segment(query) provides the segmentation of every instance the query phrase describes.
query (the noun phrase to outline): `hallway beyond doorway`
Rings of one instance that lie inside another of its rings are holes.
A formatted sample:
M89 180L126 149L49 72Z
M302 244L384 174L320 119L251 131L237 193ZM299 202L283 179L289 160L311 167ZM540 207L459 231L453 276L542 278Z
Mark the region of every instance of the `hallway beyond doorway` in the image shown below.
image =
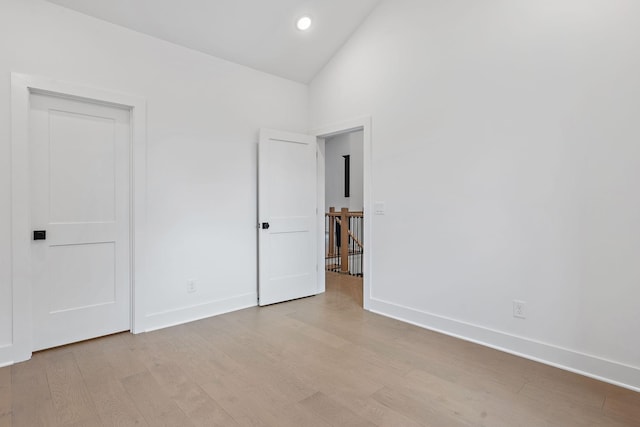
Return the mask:
M361 307L363 306L363 278L361 277L327 271L326 274L326 290L336 297L344 297L354 302Z

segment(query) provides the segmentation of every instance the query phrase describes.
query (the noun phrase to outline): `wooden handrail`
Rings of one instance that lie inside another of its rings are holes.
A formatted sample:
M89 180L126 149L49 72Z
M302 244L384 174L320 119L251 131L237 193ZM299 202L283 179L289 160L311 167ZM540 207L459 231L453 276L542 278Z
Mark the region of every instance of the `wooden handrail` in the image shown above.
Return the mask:
M343 214L340 212L335 212L335 208L331 207L329 212L325 214L326 216L331 217L336 217L340 218ZM350 217L364 217L364 215L362 211L354 211L352 212L348 212L347 216Z
M352 239L356 244L357 245L362 249L363 249L363 245L362 242L360 242L352 232L353 231L349 230L348 233Z
M363 248L363 245L357 238L353 233L351 230L347 229L347 231L349 235L356 244L361 248ZM335 221L337 224L342 226L342 220L340 219L336 219L336 221ZM332 243L331 240L331 236L330 239L330 243ZM331 230L331 225L330 228Z

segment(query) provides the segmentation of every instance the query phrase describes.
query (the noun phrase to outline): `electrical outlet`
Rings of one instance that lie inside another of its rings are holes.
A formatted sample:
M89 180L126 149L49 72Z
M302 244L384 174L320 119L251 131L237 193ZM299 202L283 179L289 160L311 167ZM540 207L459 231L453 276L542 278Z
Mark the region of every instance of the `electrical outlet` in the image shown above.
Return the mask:
M513 300L513 317L522 319L526 319L526 302L517 300Z
M187 293L192 293L196 292L196 281L194 280L190 280L188 281L187 282Z

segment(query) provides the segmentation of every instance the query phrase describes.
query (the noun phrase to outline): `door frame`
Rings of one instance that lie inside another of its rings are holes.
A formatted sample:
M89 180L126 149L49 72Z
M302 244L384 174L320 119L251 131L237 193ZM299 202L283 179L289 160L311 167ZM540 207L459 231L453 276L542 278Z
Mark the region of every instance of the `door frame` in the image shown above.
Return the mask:
M11 72L11 192L12 314L12 363L31 359L33 342L31 271L31 240L29 146L29 134L30 94L35 93L63 97L86 102L95 102L127 109L130 113L130 221L130 330L134 333L142 332L144 316L142 292L143 288L142 268L146 211L146 98L46 78Z
M317 137L318 151L318 186L317 193L319 210L318 215L318 266L324 266L325 262L325 240L324 236L325 232L325 153L324 149L325 139L337 135L362 130L363 134L363 188L364 222L363 238L365 246L363 261L363 308L369 311L372 287L374 281L372 276L373 226L374 217L373 212L372 127L372 116L365 116L346 121L319 127L310 133ZM318 269L318 283L319 293L326 290L325 271L323 267Z

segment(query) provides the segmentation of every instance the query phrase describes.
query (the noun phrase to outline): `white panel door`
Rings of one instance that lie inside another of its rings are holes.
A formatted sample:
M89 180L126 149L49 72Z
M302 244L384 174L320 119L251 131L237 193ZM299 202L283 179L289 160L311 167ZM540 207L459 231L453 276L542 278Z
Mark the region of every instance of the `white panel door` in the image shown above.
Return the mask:
M317 146L315 137L271 130L262 130L260 134L259 153L259 303L262 306L317 294L317 185L316 158Z
M130 110L89 102L35 93L30 96L29 137L31 192L31 222L33 230L46 230L46 240L37 240L32 236L31 260L32 266L33 324L34 351L105 335L130 329L130 240L129 236Z

